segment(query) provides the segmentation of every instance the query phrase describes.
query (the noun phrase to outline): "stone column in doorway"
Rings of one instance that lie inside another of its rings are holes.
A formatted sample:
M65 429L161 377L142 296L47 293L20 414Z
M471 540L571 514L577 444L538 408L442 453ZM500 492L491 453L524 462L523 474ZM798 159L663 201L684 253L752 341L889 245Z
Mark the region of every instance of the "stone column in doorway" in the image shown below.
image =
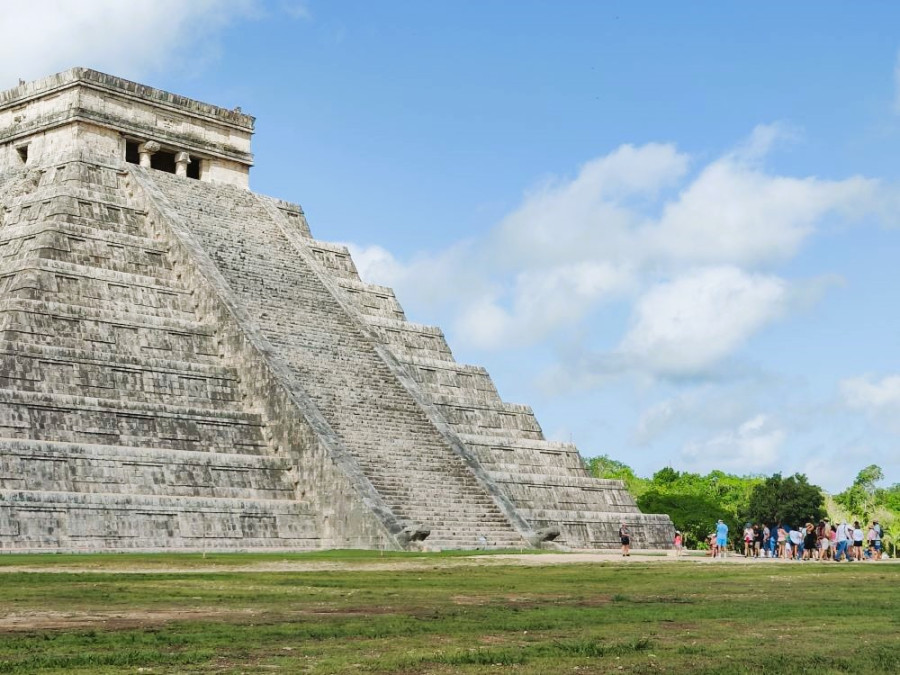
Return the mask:
M151 156L160 150L161 146L157 142L149 141L138 146L139 160L140 166L150 168L151 166Z
M191 159L188 153L183 151L175 154L176 174L178 176L187 177L187 165L191 163Z

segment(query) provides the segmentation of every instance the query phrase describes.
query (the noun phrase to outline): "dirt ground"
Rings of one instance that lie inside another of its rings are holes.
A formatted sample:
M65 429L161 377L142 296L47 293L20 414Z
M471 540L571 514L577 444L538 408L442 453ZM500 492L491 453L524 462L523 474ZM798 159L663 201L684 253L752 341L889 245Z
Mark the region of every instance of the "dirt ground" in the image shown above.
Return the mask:
M197 564L181 567L175 565L140 567L113 567L85 565L22 565L0 566L0 574L29 572L74 574L99 572L111 574L157 574L162 573L195 574L255 572L307 572L330 571L396 571L479 565L506 565L543 566L584 563L617 563L621 564L644 563L753 564L834 564L814 561L799 562L790 560L745 558L741 555L730 554L723 558L712 558L701 552L685 552L676 557L672 551L634 551L626 558L616 551L576 551L560 553L515 553L444 558L403 559L393 558L338 561L290 560L256 562L243 565ZM868 562L865 564L897 564L900 559L884 559L877 562Z
M100 572L112 574L190 574L264 572L364 571L382 571L415 570L478 565L505 565L542 566L579 563L608 563L627 564L642 563L727 564L731 565L762 564L834 564L763 559L750 559L735 555L714 559L695 552L686 553L676 558L672 552L634 552L628 558L614 551L529 554L501 554L485 556L403 560L397 559L350 561L316 561L286 560L237 565L184 566L107 568L102 566L25 565L0 567L0 573L63 573L74 574ZM149 610L72 611L68 612L35 610L0 613L0 633L14 633L39 630L97 628L108 630L153 627L173 621L198 620L245 620L257 613L253 609L227 610L199 608L195 609ZM870 564L882 565L897 564L898 560L885 560Z

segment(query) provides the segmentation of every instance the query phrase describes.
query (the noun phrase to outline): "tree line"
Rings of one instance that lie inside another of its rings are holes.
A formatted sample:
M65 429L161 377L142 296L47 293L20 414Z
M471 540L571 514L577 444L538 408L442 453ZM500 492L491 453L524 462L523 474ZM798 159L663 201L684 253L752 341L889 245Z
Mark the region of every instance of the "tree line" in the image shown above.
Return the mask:
M650 479L637 476L628 465L604 455L586 460L589 473L599 478L622 480L643 512L668 514L689 548L703 548L716 521L721 518L728 524L730 532L737 542L746 523L801 525L810 522L815 523L826 517L834 522L858 520L867 523L877 519L885 532L884 542L889 553L896 557L900 536L900 484L881 486L884 476L880 467L873 464L860 470L852 484L833 496L810 482L803 473L786 476L776 473L770 476L758 475L740 476L716 470L704 475L688 472L680 472L668 467L658 470Z

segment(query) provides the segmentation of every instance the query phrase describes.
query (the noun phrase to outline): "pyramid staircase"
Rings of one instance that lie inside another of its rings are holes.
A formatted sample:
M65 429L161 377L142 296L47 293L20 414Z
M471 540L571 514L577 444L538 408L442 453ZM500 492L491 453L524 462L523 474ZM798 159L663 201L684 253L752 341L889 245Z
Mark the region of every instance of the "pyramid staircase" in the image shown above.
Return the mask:
M256 326L312 400L335 444L346 451L394 516L428 533L427 545L439 548L501 548L529 546L497 501L423 411L419 403L395 376L373 343L323 280L323 270L296 245L299 223L279 211L279 203L228 185L205 185L160 172L129 168L157 206L166 209L169 222L177 222L195 239L242 306L251 308Z

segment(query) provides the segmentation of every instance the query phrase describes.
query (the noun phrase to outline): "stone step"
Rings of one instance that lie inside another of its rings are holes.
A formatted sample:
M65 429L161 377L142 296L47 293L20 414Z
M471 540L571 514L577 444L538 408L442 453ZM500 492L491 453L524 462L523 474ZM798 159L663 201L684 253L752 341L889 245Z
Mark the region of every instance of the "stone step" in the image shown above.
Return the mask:
M508 438L516 440L539 440L543 438L543 433L539 430L526 430L515 428L503 428L496 426L482 426L478 424L468 424L449 422L456 433L460 434L473 435L481 432L496 433L501 432L505 434Z
M489 472L489 474L519 509L564 510L568 512L631 512L637 510L635 501L621 481L599 479L587 477L567 477L504 472Z
M504 403L496 391L480 389L465 389L458 387L448 387L437 382L427 383L419 380L418 383L430 402L443 406L473 410L485 409L497 413L505 410Z
M602 490L625 490L624 481L611 479L601 479L589 476L575 476L491 470L488 474L496 481L502 483L531 484L535 486L579 488Z
M401 480L394 482L387 482L367 474L372 482L384 493L412 498L421 495L434 498L435 490L439 491L442 483L438 481L428 482L420 480L421 476L411 472ZM460 486L451 497L454 502L476 503L488 503L492 500L482 489L473 482Z
M562 478L571 477L583 477L586 472L580 462L567 465L542 464L529 458L522 458L522 461L514 461L518 458L510 457L504 457L498 458L486 452L476 450L474 453L485 470L491 472L542 472L542 475L554 476Z
M7 223L11 226L25 226L51 222L63 222L90 228L98 232L111 233L118 233L139 237L144 235L146 231L144 213L123 208L104 205L90 198L80 201L76 195L55 196L48 200L38 199L34 202L10 209L6 213Z
M226 369L194 364L194 368L178 368L130 362L112 359L76 357L35 349L27 351L8 347L9 343L0 342L0 388L39 393L77 395L125 401L212 407L219 409L238 410L243 406L235 372Z
M21 222L64 216L74 216L87 218L102 223L126 224L140 219L146 214L140 209L135 209L126 194L115 185L86 184L76 180L67 180L51 183L44 181L33 191L20 197L9 204L10 224Z
M57 346L0 339L0 353L22 355L26 357L89 364L96 366L108 364L125 368L147 369L156 372L167 372L199 377L237 381L237 375L233 367L221 365L220 358L214 363L196 361L159 358L146 355L133 355L112 351L75 349Z
M21 297L46 300L65 304L84 305L117 311L125 308L132 312L159 315L161 311L173 313L174 318L194 320L195 305L192 292L186 290L180 282L128 272L123 272L45 258L28 258L0 261L0 273L2 277L1 294L19 293ZM21 296L22 291L32 291L32 296ZM105 308L104 303L111 305Z
M166 245L149 237L103 230L90 226L58 221L44 221L0 230L0 260L45 259L127 273L131 273L162 279L173 278L172 266Z
M469 537L474 532L488 536L506 538L513 536L503 520L490 520L455 518L439 513L431 514L423 518L420 511L419 514L412 514L400 513L401 517L408 518L413 521L420 523L425 529L430 529L434 537L447 537L454 533L462 533Z
M499 550L514 549L523 550L530 547L523 539L485 539L483 543L480 538L474 537L449 538L443 539L439 538L433 539L430 537L423 542L423 547L427 550Z
M316 548L321 544L317 535L316 518L307 504L294 501L196 497L146 496L25 490L0 490L0 549L7 552L125 550L207 550L245 548Z
M386 498L417 506L432 504L449 504L461 507L480 507L492 504L493 500L484 494L479 494L474 487L464 490L454 490L452 494L440 489L439 485L425 486L418 489L404 490L382 484L377 481L371 482Z
M531 450L559 454L578 456L577 447L572 443L542 439L512 439L502 434L493 434L476 433L472 434L457 434L467 445L476 446L481 445L513 450Z
M588 477L584 462L573 444L540 439L528 439L480 433L458 433L460 438L478 459L486 469L494 471L511 471L520 473L564 475Z
M478 522L506 522L505 518L494 508L492 503L488 501L468 502L452 499L442 500L429 500L424 497L396 499L397 495L388 493L382 495L387 503L392 505L395 511L412 516L418 513L430 513L432 517L438 517L468 520L475 514Z
M122 187L123 172L118 167L103 166L72 158L64 162L57 163L54 167L48 167L41 178L41 185L72 182L85 188L95 188L100 187L108 189Z
M75 305L50 299L37 299L4 297L0 304L0 312L12 312L17 311L25 313L46 315L74 321L91 321L101 324L116 325L157 330L167 330L194 333L207 336L213 336L213 330L203 323L193 318L187 320L167 317L154 317L134 312L132 307L118 307L114 311L91 306Z
M361 283L358 274L347 247L339 244L308 239L307 245L315 260L337 278Z
M405 321L405 315L392 291L388 288L351 279L338 279L338 285L346 295L346 300L354 306L356 310L365 315Z
M288 462L280 458L241 455L232 453L209 453L171 450L28 440L0 439L0 489L143 495L264 499L294 499L295 494Z
M76 396L0 390L0 437L149 447L218 452L239 452L261 454L267 452L267 444L263 438L261 417L255 413L124 401Z
M543 439L542 431L529 407L501 402L493 405L463 406L456 402L449 403L446 398L439 398L435 402L446 420L461 433L502 434L509 437L532 438L538 440Z
M567 509L524 508L519 510L529 521L536 520L608 523L615 523L618 528L622 518L626 518L626 522L630 524L634 522L663 520L667 519L667 516L642 514L636 506L629 509L623 509L619 511L598 511Z
M440 328L397 319L372 316L364 316L367 325L377 333L391 349L397 353L397 358L402 361L413 359L424 359L434 361L454 362L452 353Z
M212 330L201 322L180 320L129 313L108 311L73 305L18 298L6 298L0 302L0 339L61 346L65 348L115 350L127 353L189 360L218 361L218 355Z

